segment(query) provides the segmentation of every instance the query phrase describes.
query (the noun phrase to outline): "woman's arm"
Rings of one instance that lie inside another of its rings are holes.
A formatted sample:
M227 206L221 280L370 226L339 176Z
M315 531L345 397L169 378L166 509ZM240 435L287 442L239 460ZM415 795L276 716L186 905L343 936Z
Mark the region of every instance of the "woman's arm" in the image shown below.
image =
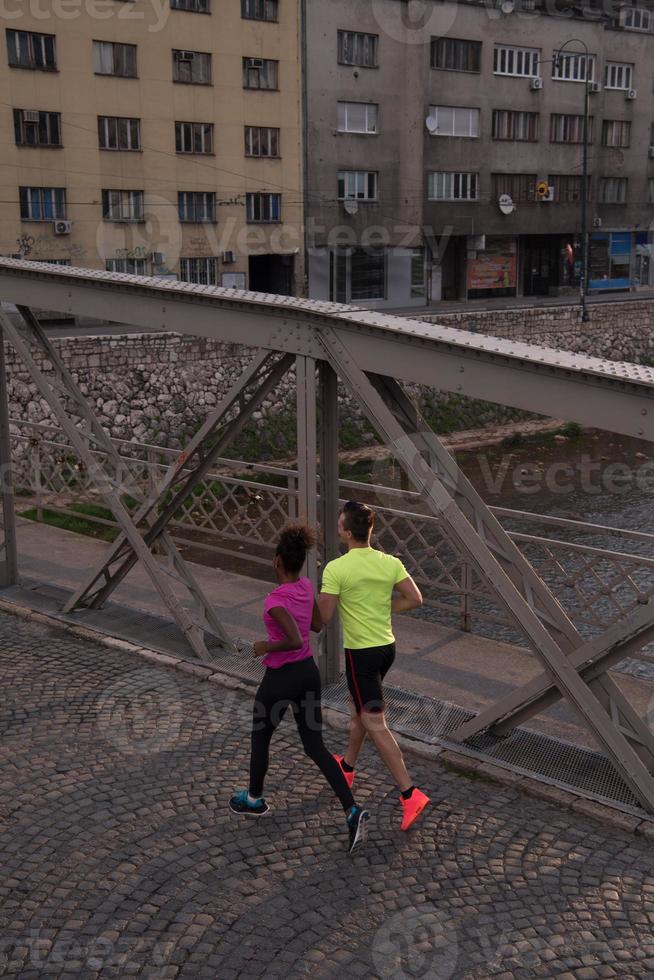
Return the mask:
M254 645L254 655L258 657L270 653L301 649L303 642L296 622L292 615L283 607L274 607L268 611L274 620L279 624L286 635L286 639L274 642L267 641L257 641Z

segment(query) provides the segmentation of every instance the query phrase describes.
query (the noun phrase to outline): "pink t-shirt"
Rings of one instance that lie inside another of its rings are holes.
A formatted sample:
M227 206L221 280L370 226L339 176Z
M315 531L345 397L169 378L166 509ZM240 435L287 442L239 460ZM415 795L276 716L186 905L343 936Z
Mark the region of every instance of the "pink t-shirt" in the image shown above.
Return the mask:
M305 577L301 577L297 582L281 584L268 595L264 602L264 622L270 643L286 640L285 632L268 611L277 607L283 607L296 621L303 643L302 649L269 653L262 660L266 667L277 668L289 663L304 659L312 655L309 639L314 600L314 593L311 581Z

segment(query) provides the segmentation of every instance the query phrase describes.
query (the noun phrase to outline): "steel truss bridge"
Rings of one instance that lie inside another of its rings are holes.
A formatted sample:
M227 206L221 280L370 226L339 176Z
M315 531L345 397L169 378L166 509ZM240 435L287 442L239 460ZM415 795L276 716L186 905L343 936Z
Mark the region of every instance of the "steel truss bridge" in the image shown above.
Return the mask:
M13 347L120 526L120 534L84 584L68 601L64 611L101 607L133 567L140 561L196 657L209 659L209 640L231 654L235 645L173 542L169 527L175 514L281 379L294 367L296 377L299 514L323 527L326 555L337 554L338 470L337 384L339 379L393 453L430 513L438 519L450 547L484 580L542 666L542 674L457 726L448 738L462 744L481 733L506 734L562 698L572 706L642 807L654 813L654 736L607 671L654 639L654 604L644 592L633 609L600 636L585 640L559 603L418 412L402 385L416 383L654 441L654 371L650 368L493 338L348 306L11 259L0 259L0 298L19 307L20 324L0 311L0 330ZM47 309L252 347L249 366L149 494L136 484L32 310ZM0 343L0 461L4 477L1 496L0 585L7 587L18 581L4 347ZM338 634L332 626L320 651L324 679L334 680L338 669ZM126 493L138 504L131 512L123 501Z

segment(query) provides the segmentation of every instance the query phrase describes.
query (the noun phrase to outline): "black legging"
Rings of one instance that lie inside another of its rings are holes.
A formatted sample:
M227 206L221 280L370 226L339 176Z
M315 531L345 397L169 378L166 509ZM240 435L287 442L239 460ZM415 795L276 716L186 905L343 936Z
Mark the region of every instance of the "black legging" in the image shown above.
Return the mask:
M346 811L354 804L354 799L339 765L325 746L322 737L321 688L320 674L312 656L302 660L290 663L277 668L267 668L255 698L252 723L250 777L249 792L254 797L261 797L269 760L269 746L273 733L281 721L287 708L291 706L306 755L318 766Z

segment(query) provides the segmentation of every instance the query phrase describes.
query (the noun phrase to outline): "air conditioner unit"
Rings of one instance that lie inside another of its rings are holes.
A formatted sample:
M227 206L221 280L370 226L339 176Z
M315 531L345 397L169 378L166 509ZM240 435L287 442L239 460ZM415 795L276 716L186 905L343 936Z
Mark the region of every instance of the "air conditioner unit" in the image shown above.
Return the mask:
M53 222L54 235L67 235L71 233L72 227L72 222L67 220L57 220Z
M236 259L235 252L231 250L227 251L224 251L222 255L222 260L223 264L231 264L235 263Z
M654 145L650 145L652 146L649 146L649 156L650 158L654 158Z
M538 91L543 89L543 79L539 77L535 77L531 79L530 87L532 91Z
M264 59L258 58L246 58L246 64L247 68L254 69L262 69L264 66Z
M633 89L631 89L626 93L625 97L627 101L633 101L637 99L637 90Z
M176 60L181 61L190 61L194 60L195 56L195 52L183 50L176 51Z
M22 116L23 122L28 123L38 123L40 114L38 110L22 110Z
M601 86L599 82L594 81L590 81L588 85L589 93L598 94L601 90Z
M602 227L602 219L599 217L594 217L592 222L593 226L593 227L598 228Z
M165 258L164 253L156 251L150 252L150 260L153 265L160 266L164 264Z

